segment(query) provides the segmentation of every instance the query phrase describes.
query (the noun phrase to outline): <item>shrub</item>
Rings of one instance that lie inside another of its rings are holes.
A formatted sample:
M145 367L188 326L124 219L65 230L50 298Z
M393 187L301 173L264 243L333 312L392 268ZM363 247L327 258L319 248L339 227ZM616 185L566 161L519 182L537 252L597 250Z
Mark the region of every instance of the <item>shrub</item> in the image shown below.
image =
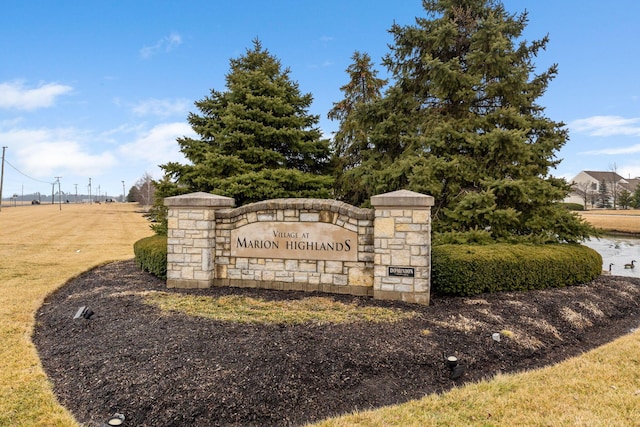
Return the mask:
M167 265L167 237L162 235L155 235L141 239L134 243L134 250L135 260L138 267L162 279L166 279Z
M167 236L168 232L168 211L167 207L163 205L163 198L158 198L154 204L144 216L152 223L150 227L154 232L155 234L160 235Z
M584 205L577 203L561 203L562 206L569 210L574 211L583 211L584 209Z
M470 296L487 292L506 291L517 291L567 286L589 282L602 273L602 258L595 250L578 244L531 245L525 244L457 245L447 244L432 247L432 289L434 293L445 295Z

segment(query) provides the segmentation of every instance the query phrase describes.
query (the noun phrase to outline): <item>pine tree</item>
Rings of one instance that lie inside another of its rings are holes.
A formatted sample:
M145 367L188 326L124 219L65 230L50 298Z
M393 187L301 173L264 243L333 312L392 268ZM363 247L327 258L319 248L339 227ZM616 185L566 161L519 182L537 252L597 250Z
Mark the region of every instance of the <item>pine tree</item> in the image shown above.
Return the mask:
M640 184L638 184L635 189L632 196L630 205L631 207L636 209L640 208Z
M280 61L263 48L258 40L254 40L253 47L243 55L230 61L230 71L226 77L226 91L211 90L210 96L194 103L201 114L189 113L188 121L200 138L178 138L181 151L191 163L183 164L171 162L161 166L166 176L159 187L162 196L195 191L204 191L235 198L238 205L259 200L284 197L330 197L333 180L329 174L329 141L321 139L321 130L317 127L319 116L307 113L313 99L311 94L302 94L297 83L290 80L290 69L282 69Z
M367 119L359 125L368 129L368 149L362 153L362 161L353 175L360 178L359 187L368 188L371 194L405 188L433 195L436 203L433 209L434 229L452 236L462 234L495 240L578 241L588 236L593 229L575 215L564 210L557 203L570 191L566 181L550 176L550 169L560 163L555 154L567 141L567 132L563 123L553 121L544 116L544 109L537 102L557 72L556 64L536 75L533 59L547 45L548 37L529 43L521 40L527 21L527 14L511 15L500 2L489 0L424 0L423 5L428 18L417 18L414 26L393 25L390 31L395 41L383 62L393 77L392 85L382 98L368 107Z
M602 180L603 181L600 181L598 197L598 207L603 208L609 208L611 207L610 198L610 192L608 187L606 181Z
M351 176L355 167L361 164L362 160L361 152L368 148L368 128L360 124L366 120L367 114L366 107L375 101L381 99L381 90L388 81L379 78L369 55L355 51L352 57L353 62L347 69L350 81L339 89L344 93L345 98L335 104L328 114L328 119L340 121L339 130L335 133L333 141L333 161L336 180L334 187L337 198L358 206L363 203L367 194L366 188L357 188L356 185L359 181Z
M632 198L632 193L626 189L622 188L618 193L618 195L616 199L617 206L618 206L623 209L628 209L631 205L633 197Z

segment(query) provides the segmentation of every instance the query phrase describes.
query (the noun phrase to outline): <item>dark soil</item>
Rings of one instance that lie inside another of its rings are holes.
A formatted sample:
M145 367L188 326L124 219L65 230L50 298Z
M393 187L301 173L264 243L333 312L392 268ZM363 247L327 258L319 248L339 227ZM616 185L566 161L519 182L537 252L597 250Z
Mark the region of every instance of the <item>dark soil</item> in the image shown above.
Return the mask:
M468 298L433 297L430 307L356 297L333 295L328 297L345 302L418 311L418 317L394 323L359 323L343 325L243 325L162 312L142 302L141 291L166 290L164 282L137 269L132 260L105 265L78 277L50 296L39 311L33 338L45 370L61 403L85 426L98 426L114 413L123 413L129 426L278 426L299 425L344 413L404 402L502 373L534 369L575 356L630 332L640 325L640 279L605 275L588 284L553 290L499 293ZM225 288L168 291L201 295L245 294L266 299L295 299L309 297L308 293ZM445 366L443 354L457 356L465 371L458 379L451 379L451 371ZM80 306L87 306L96 313L89 319L73 319ZM491 335L506 330L512 332L501 334L499 343Z

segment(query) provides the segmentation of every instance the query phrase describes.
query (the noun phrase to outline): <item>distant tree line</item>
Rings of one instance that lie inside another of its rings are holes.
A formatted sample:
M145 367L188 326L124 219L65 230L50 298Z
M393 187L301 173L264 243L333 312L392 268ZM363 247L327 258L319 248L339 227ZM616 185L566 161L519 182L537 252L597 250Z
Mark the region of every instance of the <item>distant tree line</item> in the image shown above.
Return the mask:
M156 186L153 177L149 173L145 173L130 189L126 198L127 202L137 202L145 206L150 206L154 204L156 191Z

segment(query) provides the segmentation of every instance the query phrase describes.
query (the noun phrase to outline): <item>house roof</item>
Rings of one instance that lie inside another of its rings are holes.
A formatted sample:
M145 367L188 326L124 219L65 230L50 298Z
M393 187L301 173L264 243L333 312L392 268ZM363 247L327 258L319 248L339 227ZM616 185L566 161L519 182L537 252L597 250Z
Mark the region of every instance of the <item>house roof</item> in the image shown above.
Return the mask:
M640 178L630 178L625 180L627 183L627 189L632 192L639 186L640 186Z
M608 182L617 182L625 178L614 172L608 171L583 171L583 173L587 174L599 182L603 181Z
M614 183L618 184L621 187L631 192L635 191L635 190L640 183L640 178L625 178L615 172L609 171L582 171L582 173L588 175L597 182Z

